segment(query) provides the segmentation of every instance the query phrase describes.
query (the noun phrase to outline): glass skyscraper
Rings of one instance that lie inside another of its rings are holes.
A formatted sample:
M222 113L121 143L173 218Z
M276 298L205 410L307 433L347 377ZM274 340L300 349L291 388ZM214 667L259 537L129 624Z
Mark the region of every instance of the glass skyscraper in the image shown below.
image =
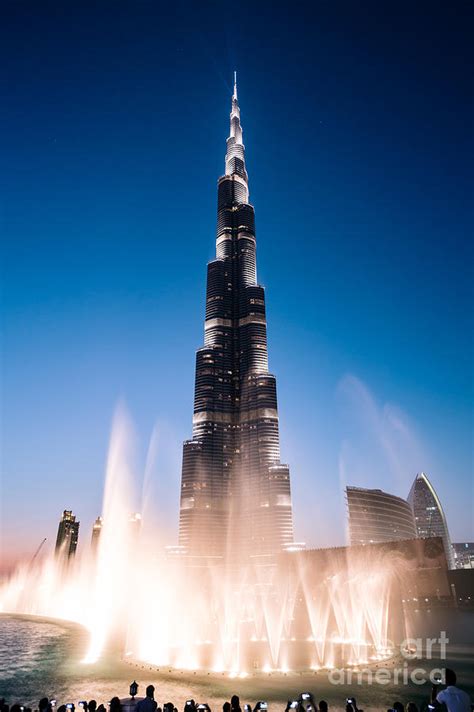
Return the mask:
M93 525L91 539L91 548L95 551L97 550L102 530L103 524L103 518L100 516L98 516Z
M179 545L189 556L240 559L271 556L282 551L293 542L293 527L289 467L280 462L279 429L275 376L268 372L265 303L264 288L257 282L254 208L249 201L249 191L236 82L234 84L224 175L218 181L216 258L208 263L204 346L197 351L193 424L193 438L184 443L180 506Z
M454 556L445 515L440 501L435 491L426 474L422 472L416 476L407 499L413 510L418 537L423 538L438 536L442 538L445 550L448 568L453 569L455 568Z
M75 555L77 549L79 529L80 523L76 519L71 510L64 510L58 527L58 531L55 548L56 555L63 556L69 558Z
M368 489L347 486L346 491L349 521L350 545L362 545L416 538L416 529L412 511L408 502L401 498L378 489Z

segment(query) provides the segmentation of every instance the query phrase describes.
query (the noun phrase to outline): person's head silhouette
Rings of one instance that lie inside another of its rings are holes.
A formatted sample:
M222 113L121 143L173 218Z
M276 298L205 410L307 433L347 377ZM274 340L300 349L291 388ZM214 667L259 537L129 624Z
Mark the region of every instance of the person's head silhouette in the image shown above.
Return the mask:
M448 668L446 668L445 673L445 682L446 686L455 686L457 681L457 677L455 672L452 670Z

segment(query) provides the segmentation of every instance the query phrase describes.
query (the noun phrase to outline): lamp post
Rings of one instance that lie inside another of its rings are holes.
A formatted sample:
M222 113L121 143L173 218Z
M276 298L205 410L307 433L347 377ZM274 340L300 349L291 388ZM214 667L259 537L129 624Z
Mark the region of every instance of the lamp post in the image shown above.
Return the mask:
M134 698L137 694L138 690L138 685L136 681L134 680L130 685L130 690L129 690L132 700L134 700Z

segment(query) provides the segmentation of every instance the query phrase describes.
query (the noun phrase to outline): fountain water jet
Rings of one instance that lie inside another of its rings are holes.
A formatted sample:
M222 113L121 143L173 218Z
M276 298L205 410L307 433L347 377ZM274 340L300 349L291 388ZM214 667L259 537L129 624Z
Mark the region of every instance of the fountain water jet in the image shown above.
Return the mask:
M119 406L114 419L107 463L102 517L103 521L95 565L95 575L89 590L91 601L87 608L87 617L86 624L91 632L90 646L84 662L91 663L98 659L112 629L122 628L122 621L126 620L129 597L127 582L134 554L134 540L137 536L137 532L132 530L133 523L130 519L133 475L131 445L133 438L131 425L123 406Z

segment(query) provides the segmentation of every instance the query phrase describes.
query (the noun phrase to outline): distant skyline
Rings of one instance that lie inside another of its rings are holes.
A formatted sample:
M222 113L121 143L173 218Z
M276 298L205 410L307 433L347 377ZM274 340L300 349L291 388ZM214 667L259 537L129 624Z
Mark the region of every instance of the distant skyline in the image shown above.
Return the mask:
M266 286L270 372L277 374L282 461L291 463L295 537L313 546L343 545L346 533L345 485L375 488L406 498L416 472L426 472L440 497L453 541L473 541L473 397L472 92L470 83L472 7L461 1L448 6L315 3L289 9L286 3L239 3L239 12L214 2L167 7L146 1L72 5L5 2L2 8L3 89L0 230L2 234L2 425L1 558L6 568L19 556L31 557L45 535L51 548L63 509L72 509L81 523L79 546L89 545L92 526L100 511L108 441L115 404L124 401L135 423L141 478L151 432L158 457L149 482L150 499L173 544L177 539L182 442L190 434L195 351L202 343L206 263L214 254L216 181L222 175L233 71L237 69L251 199L256 209L258 281Z

